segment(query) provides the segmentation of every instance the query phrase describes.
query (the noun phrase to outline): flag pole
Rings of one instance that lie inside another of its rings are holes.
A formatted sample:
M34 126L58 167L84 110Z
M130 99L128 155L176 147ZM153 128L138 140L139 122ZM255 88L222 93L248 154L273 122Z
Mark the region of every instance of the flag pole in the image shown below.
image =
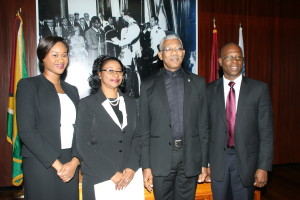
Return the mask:
M240 47L242 51L242 55L244 58L245 53L244 52L244 44L243 40L242 25L240 21L239 26L239 37L238 44ZM242 73L243 76L245 76L245 60L243 60Z
M213 23L213 29L212 46L211 52L210 69L210 74L208 82L212 82L218 79L218 50L217 35L216 20L215 16L212 21Z

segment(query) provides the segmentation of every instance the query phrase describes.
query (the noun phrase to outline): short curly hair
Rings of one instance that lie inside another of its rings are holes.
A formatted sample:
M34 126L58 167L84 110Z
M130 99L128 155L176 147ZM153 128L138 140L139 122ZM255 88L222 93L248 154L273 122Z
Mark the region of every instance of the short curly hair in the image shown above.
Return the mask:
M89 85L91 88L91 94L96 94L99 89L101 85L101 81L99 77L98 72L100 72L107 61L112 60L117 61L120 65L121 66L123 71L125 71L125 68L121 61L118 58L106 55L101 55L94 61L92 70L92 74L88 79Z

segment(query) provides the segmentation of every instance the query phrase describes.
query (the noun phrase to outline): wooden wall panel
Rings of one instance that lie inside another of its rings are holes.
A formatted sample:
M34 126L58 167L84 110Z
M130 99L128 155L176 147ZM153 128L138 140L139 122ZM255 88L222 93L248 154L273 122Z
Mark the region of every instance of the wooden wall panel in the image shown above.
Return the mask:
M298 128L300 108L299 104L300 100L299 89L297 82L300 72L298 62L300 55L300 13L298 10L300 6L300 1L294 0L198 0L198 25L199 37L198 44L199 74L208 80L209 74L212 34L212 19L216 16L218 32L218 42L219 48L227 42L238 42L238 26L241 21L243 29L246 64L246 71L248 77L267 82L269 85L273 103L275 120L275 155L274 164L293 163L300 163L300 150L299 146L300 136ZM29 71L29 75L35 75L36 69L36 21L35 0L11 0L9 1L4 1L0 9L0 39L0 80L1 84L0 97L1 101L0 110L0 186L8 186L12 183L10 178L11 170L11 162L10 157L11 153L10 146L6 141L6 119L11 49L14 17L18 8L22 8L22 15L24 22L24 30L27 59L27 66Z
M3 1L0 10L0 47L1 45L0 52L0 80L1 84L0 97L1 101L0 108L0 173L0 186L7 186L11 185L11 148L10 144L6 140L6 123L7 109L8 91L9 85L10 67L11 57L12 53L11 50L13 39L13 33L14 19L18 9L22 7L22 13L21 13L24 23L24 33L26 49L27 59L27 66L30 76L34 75L36 71L36 58L35 54L36 44L36 17L35 0L12 0L8 1Z

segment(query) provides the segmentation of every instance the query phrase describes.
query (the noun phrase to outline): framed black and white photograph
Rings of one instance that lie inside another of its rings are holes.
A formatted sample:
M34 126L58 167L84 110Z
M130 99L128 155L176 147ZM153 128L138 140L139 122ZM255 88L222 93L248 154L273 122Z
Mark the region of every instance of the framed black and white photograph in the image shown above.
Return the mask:
M197 74L197 23L196 0L91 0L37 0L38 39L51 35L61 36L66 40L70 47L69 58L69 64L65 78L65 81L77 87L81 98L89 95L89 86L87 80L92 71L93 61L100 55L108 55L118 57L126 68L126 73L122 90L128 95L137 98L139 97L141 81L163 67L162 63L158 58L159 45L162 38L169 34L178 34L182 40L186 51L184 63L184 68Z

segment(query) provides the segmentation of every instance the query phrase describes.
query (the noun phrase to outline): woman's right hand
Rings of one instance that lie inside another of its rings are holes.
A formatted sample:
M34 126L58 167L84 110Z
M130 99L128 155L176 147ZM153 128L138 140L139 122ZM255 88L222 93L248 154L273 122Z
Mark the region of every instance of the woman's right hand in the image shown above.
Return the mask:
M116 190L120 188L117 188L118 184L121 180L123 176L124 175L120 172L116 172L114 176L113 177L112 176L110 180L115 183L115 186Z

